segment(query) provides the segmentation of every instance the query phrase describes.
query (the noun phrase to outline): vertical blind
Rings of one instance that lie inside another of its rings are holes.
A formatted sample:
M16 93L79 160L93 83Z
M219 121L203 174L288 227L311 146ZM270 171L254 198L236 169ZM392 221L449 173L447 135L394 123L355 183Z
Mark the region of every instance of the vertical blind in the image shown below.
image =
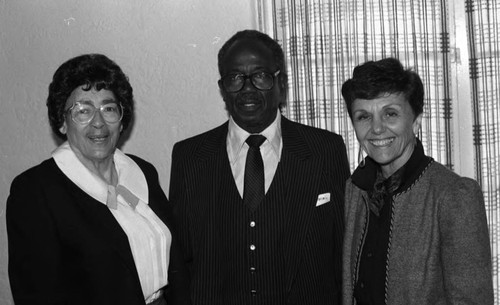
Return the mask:
M341 87L344 81L351 77L355 66L369 60L376 60L387 57L396 57L407 67L411 68L420 75L424 84L425 96L424 115L419 138L423 141L425 153L454 171L453 136L452 124L455 116L450 89L457 85L451 80L449 6L447 0L258 0L257 5L259 29L269 34L281 44L285 53L289 80L288 103L285 114L292 120L336 132L344 136L352 171L357 166L359 147L341 95ZM476 169L476 176L484 190L492 245L496 304L498 304L498 267L500 246L498 240L500 225L499 192L499 163L500 157L499 110L500 70L499 53L499 0L465 0L465 6L467 11L471 60L470 68L473 120Z
M446 6L444 1L420 0L403 1L399 0L335 1L277 0L269 1L261 0L259 7L261 24L272 24L262 29L273 36L283 47L287 62L287 71L289 78L288 106L285 114L291 119L309 125L337 132L343 136L347 147L352 170L356 167L358 160L358 144L341 95L341 87L344 81L351 77L355 66L369 60L376 60L387 57L397 57L405 66L413 69L421 76L425 89L424 118L420 136L427 153L453 170L451 131L452 107L449 87L449 35L447 31ZM265 16L272 16L273 21L265 21Z

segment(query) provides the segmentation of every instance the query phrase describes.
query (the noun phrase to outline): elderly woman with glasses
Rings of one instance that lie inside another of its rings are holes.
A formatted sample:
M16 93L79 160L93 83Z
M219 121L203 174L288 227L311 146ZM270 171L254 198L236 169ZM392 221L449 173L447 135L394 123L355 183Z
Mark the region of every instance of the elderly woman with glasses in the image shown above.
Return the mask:
M186 285L185 270L178 255L169 202L159 184L157 172L153 165L133 155L126 155L116 147L121 134L128 127L133 115L133 90L126 76L115 62L101 54L87 54L70 59L58 68L49 87L47 103L50 124L55 134L66 141L52 153L51 158L28 170L14 179L7 203L7 226L9 250L9 276L15 305L30 304L126 304L133 305L156 304L178 304L186 302L183 297Z

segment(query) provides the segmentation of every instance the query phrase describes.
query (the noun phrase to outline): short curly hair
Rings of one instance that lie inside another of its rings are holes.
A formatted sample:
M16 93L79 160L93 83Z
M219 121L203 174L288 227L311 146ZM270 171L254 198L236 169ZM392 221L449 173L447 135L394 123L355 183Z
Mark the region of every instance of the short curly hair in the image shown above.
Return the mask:
M226 41L219 51L218 54L218 67L221 78L224 72L223 69L224 59L228 50L236 41L245 39L259 41L263 43L272 52L274 61L281 73L285 73L285 59L283 50L279 43L266 34L255 30L244 30L236 33Z
M53 131L60 139L67 140L66 135L61 133L59 129L63 126L64 120L65 105L72 92L78 87L83 85L84 90L94 89L99 90L103 89L111 91L115 96L124 109L123 117L121 122L123 127L122 132L127 129L133 116L134 105L133 90L127 77L116 63L104 55L100 54L85 54L70 59L64 63L57 69L49 86L49 94L47 99L48 115L50 124Z
M402 93L410 105L415 116L419 115L423 112L424 100L424 91L422 82L418 74L410 69L405 69L397 58L386 58L378 61L369 61L355 67L353 73L353 77L345 82L342 87L342 94L345 101L350 118L352 119L352 112L351 108L352 104L355 99L375 99L385 94Z
M270 50L272 54L273 60L279 70L280 70L281 80L283 82L285 89L285 94L288 87L288 80L286 72L285 61L285 56L282 48L280 44L275 40L266 34L255 30L243 30L236 33L225 42L221 48L218 53L218 68L220 76L223 77L224 69L224 60L228 51L237 41L246 40L260 42ZM286 98L281 101L279 106L280 110L286 106Z

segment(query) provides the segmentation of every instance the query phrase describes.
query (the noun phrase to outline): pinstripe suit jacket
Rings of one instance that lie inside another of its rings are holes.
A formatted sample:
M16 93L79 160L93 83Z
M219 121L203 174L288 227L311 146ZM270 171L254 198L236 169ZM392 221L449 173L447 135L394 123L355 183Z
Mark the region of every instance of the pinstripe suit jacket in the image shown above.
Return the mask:
M226 148L228 122L214 129L176 144L173 149L170 196L178 222L183 253L191 274L191 297L193 304L340 304L342 235L343 231L343 198L345 182L349 175L349 170L344 142L340 136L330 132L292 122L282 117L281 125L283 140L282 156L271 185L263 202L253 211L244 206L233 179ZM319 194L330 193L330 202L316 206Z

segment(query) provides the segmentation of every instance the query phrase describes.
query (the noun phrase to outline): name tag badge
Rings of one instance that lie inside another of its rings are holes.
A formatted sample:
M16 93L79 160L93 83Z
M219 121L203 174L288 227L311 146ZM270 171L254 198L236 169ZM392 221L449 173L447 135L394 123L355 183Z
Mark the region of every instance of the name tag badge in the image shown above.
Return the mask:
M330 193L319 194L317 201L316 206L317 207L329 202L330 200Z

